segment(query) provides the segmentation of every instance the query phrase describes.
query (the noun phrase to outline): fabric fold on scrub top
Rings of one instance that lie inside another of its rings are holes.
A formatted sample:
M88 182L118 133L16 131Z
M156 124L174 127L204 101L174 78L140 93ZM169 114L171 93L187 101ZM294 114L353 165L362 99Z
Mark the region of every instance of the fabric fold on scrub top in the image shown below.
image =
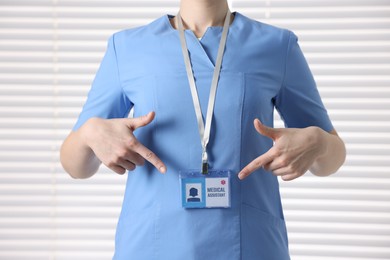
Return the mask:
M328 132L333 128L319 95L315 82L293 32L253 20L238 12L233 12L235 18L229 28L217 91L208 152L210 167L216 169L229 169L233 172L231 179L231 209L182 209L181 202L179 171L183 169L198 169L201 161L201 148L195 114L182 55L178 31L173 28L169 20L173 15L164 15L146 25L118 32L110 37L105 55L95 77L85 105L73 130L78 130L90 117L113 118L126 118L132 107L136 117L155 110L156 116L152 123L135 131L138 140L157 154L167 164L167 173L163 176L149 163L128 173L122 208L116 231L114 260L128 259L147 260L153 259L188 260L208 259L251 260L289 260L288 242L277 177L261 168L243 181L239 181L237 174L245 165L272 147L272 140L258 134L253 126L253 120L258 117L264 124L272 127L275 107L288 127L298 127L318 126ZM209 92L222 27L208 27L200 42L192 31L184 30L203 116L206 112Z

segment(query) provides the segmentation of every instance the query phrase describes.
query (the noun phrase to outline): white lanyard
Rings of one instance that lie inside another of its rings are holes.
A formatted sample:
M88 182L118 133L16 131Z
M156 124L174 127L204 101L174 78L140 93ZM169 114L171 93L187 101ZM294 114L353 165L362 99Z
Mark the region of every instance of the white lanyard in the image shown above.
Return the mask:
M177 15L178 19L178 25L181 44L184 60L186 66L187 74L191 91L194 107L197 119L198 127L200 137L202 146L202 173L204 174L208 173L208 166L207 145L209 141L211 126L217 87L223 55L230 21L230 10L228 9L225 19L222 34L220 41L213 77L211 85L208 105L205 126L203 122L201 109L198 95L193 74L192 68L190 60L186 43L182 20L180 13L180 11Z

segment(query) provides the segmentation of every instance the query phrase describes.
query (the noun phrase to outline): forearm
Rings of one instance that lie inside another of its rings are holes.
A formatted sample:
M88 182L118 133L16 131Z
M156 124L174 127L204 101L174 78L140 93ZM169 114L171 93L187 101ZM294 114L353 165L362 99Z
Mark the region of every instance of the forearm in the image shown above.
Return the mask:
M324 153L319 157L316 160L310 168L310 170L314 175L321 176L327 176L334 173L341 167L345 160L346 155L346 151L344 143L335 130L328 133L320 129L321 141L319 144L324 146Z
M65 170L71 177L83 179L84 178L88 178L95 174L99 167L101 163L95 155L91 148L86 144L85 136L83 132L86 130L82 127L76 131L70 133L61 146L60 155L61 164Z

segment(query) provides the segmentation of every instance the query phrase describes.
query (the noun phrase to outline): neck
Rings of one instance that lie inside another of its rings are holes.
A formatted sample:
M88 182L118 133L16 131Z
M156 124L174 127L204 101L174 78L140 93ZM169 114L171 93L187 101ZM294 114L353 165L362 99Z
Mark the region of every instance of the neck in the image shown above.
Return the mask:
M185 29L189 29L193 31L197 37L201 37L207 28L211 26L223 26L224 20L227 12L229 8L226 0L181 0L180 5L180 13L183 20L183 25ZM177 15L175 19L171 22L173 27L177 29Z

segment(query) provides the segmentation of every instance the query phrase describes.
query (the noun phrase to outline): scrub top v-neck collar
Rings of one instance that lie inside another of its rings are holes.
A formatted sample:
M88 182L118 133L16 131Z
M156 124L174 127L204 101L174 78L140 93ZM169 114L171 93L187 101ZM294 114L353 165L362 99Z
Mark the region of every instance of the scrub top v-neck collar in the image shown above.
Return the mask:
M189 51L194 50L199 51L202 59L206 59L207 65L210 69L214 69L217 52L218 47L220 38L222 34L223 26L209 26L206 30L199 41L193 31L189 29L184 29L185 33ZM235 28L239 22L240 14L236 11L231 13L234 14L234 18L229 27L229 33L227 37L226 45L228 45L229 39L229 34L233 33ZM170 18L176 17L174 15L168 14L164 16L165 22L169 30L176 33L179 39L179 31L173 27L170 22ZM212 54L211 52L211 45L217 48L212 48ZM213 36L213 38L209 38Z

